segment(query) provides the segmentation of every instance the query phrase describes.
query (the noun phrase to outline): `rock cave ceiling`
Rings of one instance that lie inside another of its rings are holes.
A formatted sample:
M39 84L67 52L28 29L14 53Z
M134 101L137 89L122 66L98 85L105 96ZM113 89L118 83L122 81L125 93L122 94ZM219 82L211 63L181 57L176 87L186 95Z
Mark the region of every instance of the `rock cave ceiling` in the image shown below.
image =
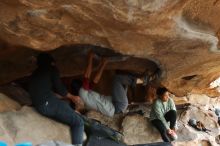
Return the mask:
M11 0L9 1L0 1L0 37L1 41L0 50L0 65L1 69L0 76L0 82L3 83L28 75L33 68L30 62L30 59L36 51L49 51L53 50L55 55L58 59L58 65L61 70L62 75L73 74L78 71L69 68L68 64L72 65L71 52L61 46L87 45L92 46L98 46L99 49L108 48L114 52L126 55L131 55L140 59L147 59L156 63L163 70L162 79L162 83L174 93L179 96L183 96L190 92L203 93L213 96L218 95L215 89L209 89L209 84L214 80L220 76L220 52L219 48L220 28L220 21L219 17L220 11L220 0L119 0ZM137 63L133 63L128 68L134 68ZM150 68L152 64L146 63ZM117 63L111 66L117 67ZM81 72L82 67L77 70ZM61 51L62 49L67 51Z

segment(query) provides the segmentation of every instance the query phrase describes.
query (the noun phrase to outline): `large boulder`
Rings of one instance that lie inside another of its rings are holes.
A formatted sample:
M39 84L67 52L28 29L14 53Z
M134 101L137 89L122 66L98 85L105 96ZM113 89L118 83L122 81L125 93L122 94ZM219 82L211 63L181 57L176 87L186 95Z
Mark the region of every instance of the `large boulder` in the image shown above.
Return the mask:
M37 144L43 143L46 141L51 140L55 140L62 141L66 143L71 143L71 141L69 127L55 121L42 116L36 112L33 108L29 107L24 107L19 111L15 111L0 113L0 136L1 140L6 142L11 146L15 144L15 143L19 143L25 141L29 141L33 143L34 145Z
M12 83L7 84L0 86L0 92L1 92L13 99L19 103L19 104L24 105L31 105L32 103L29 93L23 88L18 84L12 82Z
M135 115L126 116L123 121L122 126L123 133L124 137L123 138L124 142L131 145L136 144L141 144L148 143L157 142L161 141L161 139L160 135L154 127L153 127L148 118L145 118L142 116L134 114Z
M208 96L204 94L188 94L187 97L190 103L193 104L202 106L209 105L209 102L211 98Z
M218 141L219 140L215 139L220 134L218 122L217 124L217 117L214 112L215 111L208 110L204 107L191 106L189 109L180 113L178 120L179 126L177 133L179 136L178 141L184 142L189 141L195 141L199 142L203 141L203 144L205 141L209 141L210 144L215 146L215 144L216 146ZM192 127L188 124L189 119L193 119L192 118L202 122L207 129L211 130L212 131L208 132L199 131Z
M193 118L199 121L203 122L203 123L207 129L209 129L213 131L214 132L218 131L219 126L217 122L217 117L214 112L210 110L206 110L201 107L191 106L190 108L182 113L181 112L180 120L184 123L188 123L189 119L192 118Z
M105 116L98 112L94 111L90 111L87 113L87 117L98 120L99 121L103 124L108 126L123 133L123 140L125 143L130 145L135 144L141 144L154 142L161 141L160 135L155 128L153 128L149 120L149 119L137 114L133 114L131 113L127 115L124 115L120 114L116 115L112 118ZM143 105L142 106L141 104L140 109L143 109ZM149 109L147 108L145 107L145 109Z
M121 130L121 124L124 117L124 116L120 114L116 115L113 116L115 117L111 117L113 118L104 115L99 112L95 111L90 111L86 113L86 116L89 118L94 119L99 121L103 124L116 130L119 131Z
M212 98L204 94L188 94L186 97L190 103L195 105L205 107L207 108L220 107L220 98L216 97L217 98Z
M216 145L212 145L209 141L205 140L196 140L192 141L180 142L176 142L175 141L174 146L218 146Z

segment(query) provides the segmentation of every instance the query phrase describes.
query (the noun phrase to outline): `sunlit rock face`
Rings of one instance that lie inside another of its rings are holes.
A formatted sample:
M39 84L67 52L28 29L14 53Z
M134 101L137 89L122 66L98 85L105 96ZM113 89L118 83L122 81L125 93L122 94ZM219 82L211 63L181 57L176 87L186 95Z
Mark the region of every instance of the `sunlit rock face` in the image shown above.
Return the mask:
M42 116L36 112L37 111L30 107L22 107L22 109L17 111L13 111L3 112L0 113L0 127L1 133L0 131L1 140L7 142L8 145L14 145L25 141L29 141L33 143L33 145L34 145L45 142L49 140L53 140L63 141L67 143L71 143L71 137L69 127L63 124L59 123L55 121Z
M209 83L215 79L220 75L220 57L218 48L219 44L218 39L220 35L219 31L220 25L218 18L220 3L218 0L210 0L206 1L202 0L140 0L136 1L130 0L86 0L76 1L64 0L60 1L56 0L15 0L11 1L0 1L0 36L2 44L0 48L0 63L1 71L0 82L6 82L29 74L33 69L32 65L27 63L34 53L33 49L46 51L55 49L62 46L81 44L88 44L108 48L116 52L124 54L152 60L163 70L162 79L162 84L168 87L174 93L179 96L185 95L189 92L204 93L211 95L216 95L215 90L209 89ZM78 68L74 69L70 69L70 65L74 64L71 59L72 55L68 53L60 53L56 56L61 59L58 62L62 75L72 74L76 71L82 72Z

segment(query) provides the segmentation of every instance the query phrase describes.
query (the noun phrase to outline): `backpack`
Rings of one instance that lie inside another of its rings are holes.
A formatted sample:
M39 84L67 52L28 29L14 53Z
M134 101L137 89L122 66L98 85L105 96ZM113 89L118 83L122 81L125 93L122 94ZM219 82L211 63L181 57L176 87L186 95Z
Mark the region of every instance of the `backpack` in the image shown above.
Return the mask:
M196 119L190 119L188 122L189 125L199 131L210 132L212 131L208 129L207 129L201 121L197 121Z

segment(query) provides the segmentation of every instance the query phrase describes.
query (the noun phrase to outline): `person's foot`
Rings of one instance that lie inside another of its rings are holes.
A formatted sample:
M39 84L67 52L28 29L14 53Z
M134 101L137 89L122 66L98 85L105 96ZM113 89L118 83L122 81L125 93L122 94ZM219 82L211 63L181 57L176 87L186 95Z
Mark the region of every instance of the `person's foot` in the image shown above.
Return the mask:
M179 139L178 138L178 137L175 131L171 130L173 131L168 134L172 141Z

